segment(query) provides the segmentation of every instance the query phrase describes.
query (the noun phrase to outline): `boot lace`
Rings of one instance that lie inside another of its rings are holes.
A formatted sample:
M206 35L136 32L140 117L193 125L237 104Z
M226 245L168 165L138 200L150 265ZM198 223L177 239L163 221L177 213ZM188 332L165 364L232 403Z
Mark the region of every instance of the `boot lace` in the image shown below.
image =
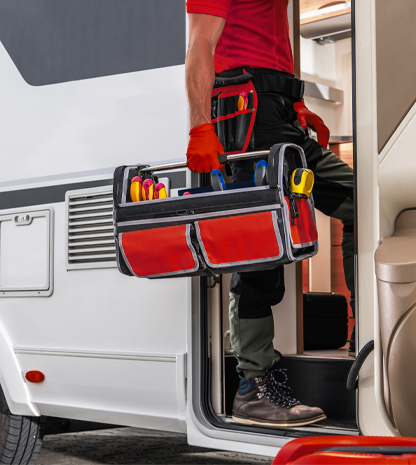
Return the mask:
M291 408L302 403L290 395L293 390L286 384L288 377L286 373L287 369L275 369L268 372L265 377L262 378L265 384L263 386L259 386L260 393L258 394L259 398L264 396L277 405L281 404L282 407ZM276 379L279 372L285 377L284 381L280 382Z

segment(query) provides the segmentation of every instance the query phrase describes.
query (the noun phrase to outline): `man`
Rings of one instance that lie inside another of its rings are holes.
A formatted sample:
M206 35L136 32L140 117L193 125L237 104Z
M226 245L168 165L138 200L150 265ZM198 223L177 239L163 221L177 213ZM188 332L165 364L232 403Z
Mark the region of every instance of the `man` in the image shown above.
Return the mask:
M327 149L329 131L321 119L307 109L303 102L298 80L294 79L293 59L290 42L287 12L288 0L187 0L187 10L189 17L189 46L186 61L186 83L190 115L190 138L187 153L188 166L193 172L207 172L219 168L218 155L225 152L211 123L211 97L215 74L220 77L238 76L248 72L253 75L253 83L259 97L254 127L247 150L267 150L276 143L291 142L300 145L304 149L309 168L315 173L314 205L325 214L341 219L344 225L343 238L344 271L351 296L351 306L354 300L353 249L353 183L352 170ZM233 419L241 424L283 427L307 425L325 419L322 409L302 405L290 395L290 390L276 368L281 356L273 347L273 318L271 308L282 300L284 292L283 266L271 271L236 273L232 277L230 295L230 320L231 342L238 363L237 367L241 380L233 405ZM254 166L251 160L230 163L234 181L242 181L253 179ZM308 136L307 125L317 132L318 144Z

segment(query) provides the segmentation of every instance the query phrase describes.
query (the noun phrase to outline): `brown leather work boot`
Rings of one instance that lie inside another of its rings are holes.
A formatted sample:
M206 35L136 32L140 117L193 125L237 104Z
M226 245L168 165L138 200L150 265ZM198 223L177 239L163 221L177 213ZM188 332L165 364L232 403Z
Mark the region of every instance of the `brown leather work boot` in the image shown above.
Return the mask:
M232 417L235 422L246 425L264 426L268 427L283 428L298 426L303 426L318 422L327 418L324 413L320 408L303 405L297 400L289 395L292 390L286 385L287 377L284 369L275 369L269 371L264 377L258 377L248 380L244 378L240 381L240 385L234 400ZM285 376L284 382L277 382L275 378L279 372Z

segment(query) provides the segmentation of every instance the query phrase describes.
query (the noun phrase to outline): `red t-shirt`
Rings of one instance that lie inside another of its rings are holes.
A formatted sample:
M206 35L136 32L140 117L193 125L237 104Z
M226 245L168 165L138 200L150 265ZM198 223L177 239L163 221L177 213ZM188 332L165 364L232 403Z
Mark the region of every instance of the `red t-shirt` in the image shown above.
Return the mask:
M268 68L288 72L294 74L292 50L289 35L289 29L287 13L288 0L187 0L187 12L207 14L221 17L226 19L225 27L216 47L215 58L215 68L216 72L237 68L245 65L255 68Z

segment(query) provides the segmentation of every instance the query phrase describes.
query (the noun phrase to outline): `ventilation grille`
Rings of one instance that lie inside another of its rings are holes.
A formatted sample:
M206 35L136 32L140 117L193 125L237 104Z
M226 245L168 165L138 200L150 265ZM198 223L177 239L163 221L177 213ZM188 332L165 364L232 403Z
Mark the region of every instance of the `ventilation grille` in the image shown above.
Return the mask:
M111 267L116 266L116 259L115 244L113 232L113 209L112 186L66 192L67 217L67 269L86 269Z

